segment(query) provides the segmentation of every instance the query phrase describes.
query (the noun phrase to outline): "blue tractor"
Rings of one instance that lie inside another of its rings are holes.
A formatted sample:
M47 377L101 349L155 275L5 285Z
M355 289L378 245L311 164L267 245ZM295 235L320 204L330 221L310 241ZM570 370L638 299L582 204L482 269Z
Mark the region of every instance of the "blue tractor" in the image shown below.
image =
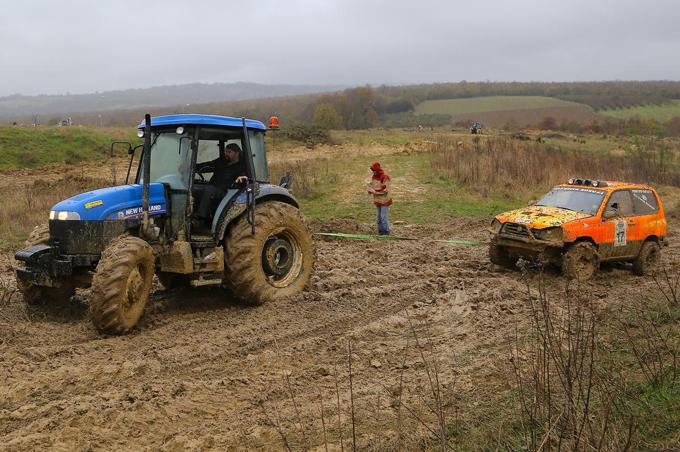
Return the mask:
M166 288L213 285L226 286L236 297L253 304L273 301L299 294L310 279L313 263L313 242L296 200L286 188L288 180L277 186L270 183L264 141L265 127L260 121L209 115L184 114L153 117L147 114L137 133L145 143L134 148L129 142L111 144L126 147L130 158L125 184L80 194L55 204L50 211L48 225L36 228L29 237L25 248L15 254L21 266L16 270L17 284L27 304L38 304L68 300L78 287L91 287L90 311L92 320L98 331L105 334L124 334L135 326L142 314L150 293L154 273ZM212 168L207 164L231 143L236 143L242 151L248 181L228 188L207 222L200 224L195 219L195 207L208 189ZM141 156L134 158L141 147Z

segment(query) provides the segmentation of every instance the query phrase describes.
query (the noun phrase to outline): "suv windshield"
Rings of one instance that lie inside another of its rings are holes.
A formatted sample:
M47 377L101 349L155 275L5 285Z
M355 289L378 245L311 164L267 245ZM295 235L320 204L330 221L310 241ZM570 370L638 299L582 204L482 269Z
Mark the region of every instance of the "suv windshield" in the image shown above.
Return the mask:
M598 210L606 192L582 188L560 187L555 187L540 200L535 204L539 206L557 207L590 214L594 215Z

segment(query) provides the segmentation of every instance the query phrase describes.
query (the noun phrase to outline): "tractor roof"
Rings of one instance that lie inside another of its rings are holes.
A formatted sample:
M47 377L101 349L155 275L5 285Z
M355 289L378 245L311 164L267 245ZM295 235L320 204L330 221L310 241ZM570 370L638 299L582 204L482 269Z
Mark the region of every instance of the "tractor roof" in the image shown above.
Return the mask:
M233 117L213 115L193 114L178 114L174 115L156 116L151 118L151 127L159 126L186 125L208 125L230 127L242 127L242 119ZM267 130L262 122L250 119L246 119L246 126L251 129ZM145 128L144 120L137 127L141 129Z

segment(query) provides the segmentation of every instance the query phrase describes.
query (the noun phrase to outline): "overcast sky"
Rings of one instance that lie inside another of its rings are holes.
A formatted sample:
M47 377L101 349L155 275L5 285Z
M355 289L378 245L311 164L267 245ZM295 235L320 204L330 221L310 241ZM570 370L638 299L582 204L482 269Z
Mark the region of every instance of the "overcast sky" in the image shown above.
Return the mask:
M680 0L307 0L107 0L2 0L0 19L0 96L15 94L50 94L79 93L197 82L257 82L264 83L369 85L467 81L680 80Z

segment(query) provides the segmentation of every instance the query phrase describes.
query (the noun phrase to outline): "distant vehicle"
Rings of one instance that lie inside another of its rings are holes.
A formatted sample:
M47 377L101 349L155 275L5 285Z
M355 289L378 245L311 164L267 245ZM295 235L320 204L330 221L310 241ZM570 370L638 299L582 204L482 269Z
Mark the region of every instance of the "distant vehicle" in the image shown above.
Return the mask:
M477 122L475 122L470 126L470 130L471 134L477 134L481 133L483 127L481 123Z
M633 272L639 275L653 274L660 262L661 246L666 244L667 223L660 197L652 187L638 184L580 179L570 179L567 183L556 186L534 205L496 215L491 225L493 236L489 250L489 257L493 264L513 268L519 258L538 259L542 262L560 264L566 277L586 280L596 272L600 262L609 261L633 262Z

